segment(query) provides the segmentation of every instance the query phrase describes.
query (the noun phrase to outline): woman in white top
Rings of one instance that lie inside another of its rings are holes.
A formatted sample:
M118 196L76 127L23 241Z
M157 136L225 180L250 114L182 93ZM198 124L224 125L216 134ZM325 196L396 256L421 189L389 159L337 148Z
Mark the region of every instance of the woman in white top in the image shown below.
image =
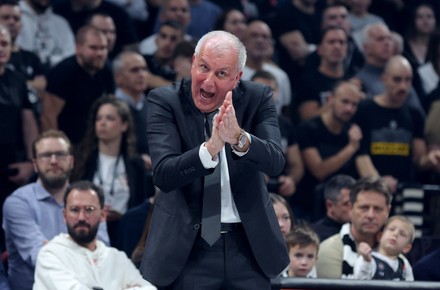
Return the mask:
M77 151L76 158L77 162L73 175L72 180L86 179L92 181L103 188L105 195L105 206L108 211L107 222L111 245L118 248L119 244L119 220L129 209L140 204L146 200L148 193L145 170L142 158L136 152L136 142L132 118L129 107L123 102L113 97L102 97L96 101L90 113L86 134Z

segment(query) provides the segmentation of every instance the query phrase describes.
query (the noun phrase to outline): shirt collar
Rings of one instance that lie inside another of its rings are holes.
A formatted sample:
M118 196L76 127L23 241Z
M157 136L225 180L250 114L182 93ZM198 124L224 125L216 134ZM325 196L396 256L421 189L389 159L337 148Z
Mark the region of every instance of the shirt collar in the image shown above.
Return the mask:
M116 97L126 102L132 107L139 111L143 109L145 102L145 95L142 95L138 102L135 102L133 98L124 92L122 89L118 88L117 88L115 92Z
M39 178L35 184L35 188L36 196L37 200L44 200L51 199L55 202L56 202L55 198L44 188L42 184L40 179ZM60 205L64 205L64 202L63 204Z

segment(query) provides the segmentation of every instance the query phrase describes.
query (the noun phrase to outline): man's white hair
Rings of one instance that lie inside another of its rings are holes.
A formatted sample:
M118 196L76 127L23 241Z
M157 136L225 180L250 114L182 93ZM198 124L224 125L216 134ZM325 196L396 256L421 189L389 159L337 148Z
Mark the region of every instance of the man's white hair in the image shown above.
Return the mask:
M199 56L201 49L208 41L212 40L216 40L213 46L218 52L223 51L229 53L231 52L231 46L235 48L238 54L237 70L242 71L246 63L247 54L245 47L241 41L234 35L228 32L220 30L216 30L218 31L213 31L206 34L199 40L196 46L194 55L197 57Z

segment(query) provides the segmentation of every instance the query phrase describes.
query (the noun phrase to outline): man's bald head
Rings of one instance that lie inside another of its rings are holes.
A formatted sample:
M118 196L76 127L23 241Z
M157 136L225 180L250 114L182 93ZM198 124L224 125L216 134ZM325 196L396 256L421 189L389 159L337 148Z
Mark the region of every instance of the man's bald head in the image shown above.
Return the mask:
M412 77L413 75L411 66L408 60L404 57L400 55L392 56L385 66L385 69L382 78L385 90L385 100L387 107L398 108L402 106L406 100L412 86Z
M411 72L411 76L412 74L412 69L411 65L408 60L404 57L400 55L396 55L396 56L391 57L389 61L387 63L385 67L384 72L386 74L391 72L395 70L398 70L403 69Z

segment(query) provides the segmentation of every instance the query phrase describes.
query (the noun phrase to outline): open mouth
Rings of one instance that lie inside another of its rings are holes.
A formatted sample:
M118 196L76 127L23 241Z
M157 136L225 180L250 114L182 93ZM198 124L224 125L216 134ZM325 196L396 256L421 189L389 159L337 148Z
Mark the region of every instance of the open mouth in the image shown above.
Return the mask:
M215 93L210 93L202 89L200 89L200 91L202 99L209 99L214 97Z

